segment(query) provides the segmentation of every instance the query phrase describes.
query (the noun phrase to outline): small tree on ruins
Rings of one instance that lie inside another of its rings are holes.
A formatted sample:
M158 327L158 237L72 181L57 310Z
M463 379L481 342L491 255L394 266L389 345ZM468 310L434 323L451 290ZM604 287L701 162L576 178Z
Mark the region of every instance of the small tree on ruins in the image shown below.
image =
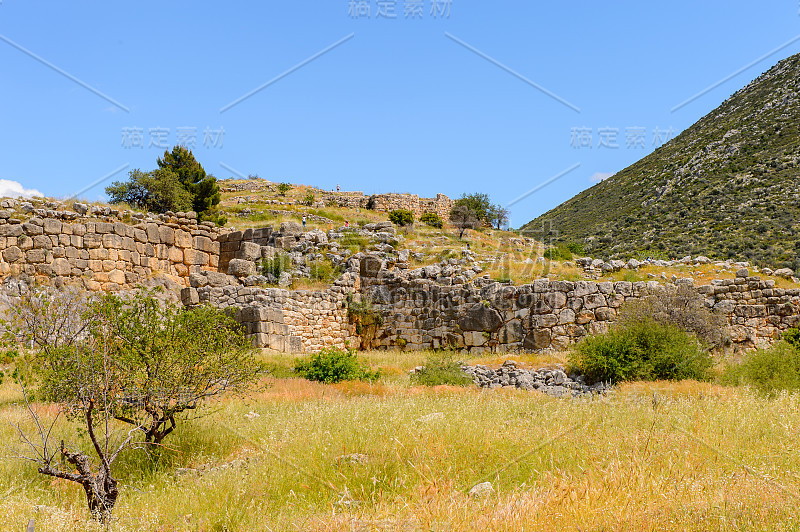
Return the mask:
M450 222L455 228L459 230L459 238L463 240L463 236L467 229L477 229L482 224L474 213L474 212L464 205L455 205L450 212Z
M125 448L158 444L175 429L181 416L200 407L204 400L229 391L242 391L258 377L261 369L253 357L253 350L238 324L224 312L208 307L185 309L161 303L152 294L142 293L128 298L106 295L90 300L76 291L66 292L38 289L24 294L12 307L9 323L19 331L22 338L38 348L38 396L59 405L59 411L73 421L76 433L88 433L90 451L62 441L57 445L51 441L52 425L48 428L30 406L35 437L19 427L20 436L29 449L24 457L38 464L40 473L80 483L85 490L90 511L100 520L107 520L118 497L117 481L112 472L114 461Z

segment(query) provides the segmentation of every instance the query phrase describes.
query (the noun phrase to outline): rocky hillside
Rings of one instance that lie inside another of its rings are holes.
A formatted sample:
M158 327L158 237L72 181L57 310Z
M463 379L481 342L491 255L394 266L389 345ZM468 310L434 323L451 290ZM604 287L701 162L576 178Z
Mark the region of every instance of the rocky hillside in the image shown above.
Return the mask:
M551 227L554 241L581 244L587 253L609 259L648 255L665 258L700 254L719 259L745 259L764 265L798 268L797 252L800 247L798 189L800 182L800 137L797 130L800 110L800 54L780 62L677 137L648 156L527 224L523 229L540 239L543 227Z

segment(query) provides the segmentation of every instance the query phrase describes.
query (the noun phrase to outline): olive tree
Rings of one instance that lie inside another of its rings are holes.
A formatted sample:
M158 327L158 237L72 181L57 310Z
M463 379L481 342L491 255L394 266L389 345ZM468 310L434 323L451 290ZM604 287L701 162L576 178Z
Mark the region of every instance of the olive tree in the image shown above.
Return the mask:
M463 205L455 205L451 210L449 215L451 224L457 229L459 230L459 239L463 239L463 236L467 229L476 229L481 226L481 222L473 212L467 207Z
M112 465L119 454L127 447L157 445L176 428L182 415L199 408L205 400L227 392L245 391L262 372L240 325L223 311L205 306L188 309L160 302L152 293L143 292L125 297L109 294L90 298L79 292L35 288L13 301L8 322L31 347L38 348L36 360L38 396L60 406L59 411L73 421L76 431L88 434L90 449L85 451L61 441L58 446L51 442L52 427L47 429L29 404L29 410L35 422L35 436L29 436L20 427L20 435L30 450L25 457L39 464L40 473L80 483L86 492L89 508L101 521L109 516L118 496L117 481L112 474Z

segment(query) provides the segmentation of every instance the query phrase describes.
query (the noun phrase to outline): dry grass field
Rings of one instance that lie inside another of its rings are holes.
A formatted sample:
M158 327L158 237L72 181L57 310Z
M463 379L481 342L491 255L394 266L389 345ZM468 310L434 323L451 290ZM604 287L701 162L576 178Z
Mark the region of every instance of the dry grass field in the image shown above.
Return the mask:
M800 528L800 396L788 393L767 398L745 389L693 382L625 384L603 397L568 399L547 397L537 392L411 386L406 371L424 361L425 353L373 352L363 357L386 375L375 383L316 384L288 375L293 356L267 355L276 375L246 397L230 397L208 406L205 416L185 421L160 450L128 452L117 465L122 487L112 526L113 531L444 530L795 530ZM16 385L7 378L0 389L0 436L4 443L0 465L0 530L20 530L34 517L37 531L102 530L89 515L79 486L38 475L34 465L14 456L23 449L10 422L31 429ZM60 436L85 444L84 436L74 434L75 426L63 420L56 426ZM548 365L561 358L519 357L525 365ZM471 487L489 481L494 491L481 496L469 496ZM54 415L53 407L36 405L46 419Z

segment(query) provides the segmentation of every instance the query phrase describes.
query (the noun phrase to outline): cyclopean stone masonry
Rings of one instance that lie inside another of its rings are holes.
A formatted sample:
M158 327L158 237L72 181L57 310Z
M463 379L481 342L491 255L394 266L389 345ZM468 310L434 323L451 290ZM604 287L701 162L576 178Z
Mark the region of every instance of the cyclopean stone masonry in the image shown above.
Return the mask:
M423 349L452 347L477 352L562 350L587 335L606 331L623 302L643 296L648 290L669 290L680 284L691 284L691 279L677 279L674 284L617 282L537 280L530 285L512 286L481 277L481 268L471 261L453 259L411 270L408 250L398 251L387 242L400 239L389 222L368 225L358 230L370 235L384 251L372 254L339 255L344 273L328 290L306 291L259 287L268 278L258 274L258 262L280 250L291 250L299 258L337 249L338 232L304 231L298 222L285 222L277 231L267 228L225 233L208 223L198 223L194 213L171 213L155 216L75 203L68 207L57 202L0 199L0 272L4 276L48 277L56 284L78 283L88 290L126 290L154 276L168 276L184 287L181 296L185 306L206 303L234 310L256 345L282 351L313 352L328 346L388 348ZM697 287L706 304L728 317L730 336L737 347L749 348L768 344L800 321L800 290L777 288L773 280L762 280L741 269L736 277ZM363 341L348 316L348 298L371 301L372 311L382 316L382 323Z
M327 346L388 349L399 348L411 350L453 348L475 353L562 350L587 335L605 332L614 320L618 309L627 300L639 298L650 291L675 289L675 285L646 282L559 281L540 279L529 285L513 286L496 282L454 265L427 267L409 270L401 262L389 266L377 256L359 254L348 261L346 274L329 289L322 291L298 291L238 286L192 287L184 289L183 297L185 304L208 303L222 307L237 307L237 314L258 346L294 352L313 352ZM732 340L738 348L748 348L765 345L778 338L783 330L799 325L800 290L775 288L773 281L743 274L735 279L718 281L696 288L707 304L727 316ZM357 300L366 298L384 320L365 346L348 319L347 293ZM689 284L690 280L678 280L677 284Z
M203 270L218 270L220 255L218 239L219 231L211 222L198 223L195 213L180 213L156 216L124 212L77 203L70 209L35 209L31 203L23 203L21 213L10 210L19 204L14 200L1 200L6 210L0 210L0 274L53 277L57 284L78 282L90 290L114 290L131 286L156 274L167 275L185 286L191 273Z

